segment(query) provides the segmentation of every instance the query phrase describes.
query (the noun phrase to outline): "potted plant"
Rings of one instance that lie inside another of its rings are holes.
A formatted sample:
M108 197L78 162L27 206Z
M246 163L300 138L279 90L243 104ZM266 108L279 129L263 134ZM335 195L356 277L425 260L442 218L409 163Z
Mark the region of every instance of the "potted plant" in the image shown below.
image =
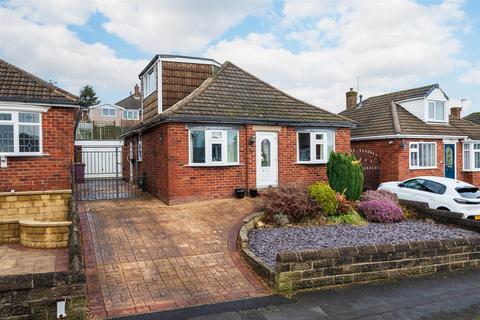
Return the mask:
M240 199L244 198L244 197L246 193L246 189L244 188L236 188L235 190L235 194L238 199Z
M257 197L258 193L257 189L255 188L251 188L249 191L250 197L255 198L253 197Z

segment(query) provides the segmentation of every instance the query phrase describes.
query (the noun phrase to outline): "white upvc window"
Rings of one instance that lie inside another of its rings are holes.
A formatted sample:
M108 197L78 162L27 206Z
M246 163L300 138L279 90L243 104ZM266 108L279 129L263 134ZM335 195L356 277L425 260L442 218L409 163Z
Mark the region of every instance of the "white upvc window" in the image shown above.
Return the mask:
M109 107L105 107L103 108L102 109L102 115L108 117L115 117L116 115L116 109L114 108Z
M425 169L436 168L437 158L437 147L436 142L410 142L409 149L409 155L410 169Z
M41 113L37 112L3 111L0 110L0 155L40 155L42 152L42 136Z
M123 119L130 120L138 120L139 118L139 114L138 110L124 110L123 113Z
M191 165L204 165L208 166L223 165L234 165L239 164L239 148L238 129L198 129L196 128L189 131L189 161Z
M447 117L446 102L442 101L427 100L429 101L427 101L428 111L427 109L428 117L428 121L431 121L446 122Z
M463 145L463 170L466 171L480 171L480 141L475 141L473 142L464 143Z
M147 97L155 91L157 86L157 75L155 66L154 65L143 77L143 94L144 98Z
M334 151L334 135L327 131L298 131L297 134L297 163L327 163L329 155L331 151Z
M138 135L137 150L137 159L138 161L142 161L143 149L142 135L140 134Z

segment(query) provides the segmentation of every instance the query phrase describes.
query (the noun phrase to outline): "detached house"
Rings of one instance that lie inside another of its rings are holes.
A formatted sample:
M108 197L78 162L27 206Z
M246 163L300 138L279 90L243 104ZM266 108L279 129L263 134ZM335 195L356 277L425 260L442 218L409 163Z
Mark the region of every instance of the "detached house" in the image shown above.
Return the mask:
M350 129L355 124L346 118L331 113L294 98L264 82L230 62L222 64L210 59L162 55L157 55L140 74L143 98L142 105L143 123L125 134L123 163L130 162L131 166L124 166L124 177L128 177L133 169L133 176L146 176L147 191L168 203L173 203L233 196L235 188L261 188L294 182L310 182L326 179L326 163L331 150L348 152L350 148Z
M480 126L460 118L461 108L454 106L449 110L449 98L439 86L438 84L385 94L368 98L357 103L357 93L351 89L346 94L346 109L339 114L355 121L358 126L351 131L351 144L353 150L367 150L379 157L380 182L404 180L412 177L426 175L442 176L462 180L476 185L480 185Z

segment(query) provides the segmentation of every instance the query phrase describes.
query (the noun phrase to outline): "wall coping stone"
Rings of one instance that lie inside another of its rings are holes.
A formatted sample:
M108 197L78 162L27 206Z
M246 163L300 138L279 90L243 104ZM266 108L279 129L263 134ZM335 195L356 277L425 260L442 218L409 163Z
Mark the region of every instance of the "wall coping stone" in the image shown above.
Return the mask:
M22 226L39 227L55 227L70 226L72 222L68 221L39 221L31 219L21 219L19 220L18 220L20 225Z
M72 190L68 189L63 189L65 190L55 190L35 191L25 191L5 192L0 192L0 197L7 196L12 196L31 195L38 195L57 194L72 194Z

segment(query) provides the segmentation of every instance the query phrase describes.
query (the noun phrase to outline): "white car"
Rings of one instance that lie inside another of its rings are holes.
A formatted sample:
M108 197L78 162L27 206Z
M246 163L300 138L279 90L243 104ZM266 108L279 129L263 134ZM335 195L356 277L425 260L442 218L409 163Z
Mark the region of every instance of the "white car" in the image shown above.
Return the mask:
M467 183L453 179L433 176L422 176L399 182L388 182L380 184L377 190L386 190L396 194L399 199L427 203L429 208L462 213L465 219L469 219L480 220L480 192L479 188Z

